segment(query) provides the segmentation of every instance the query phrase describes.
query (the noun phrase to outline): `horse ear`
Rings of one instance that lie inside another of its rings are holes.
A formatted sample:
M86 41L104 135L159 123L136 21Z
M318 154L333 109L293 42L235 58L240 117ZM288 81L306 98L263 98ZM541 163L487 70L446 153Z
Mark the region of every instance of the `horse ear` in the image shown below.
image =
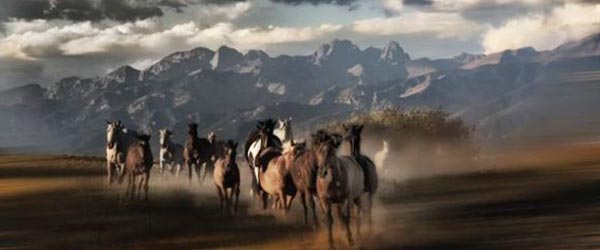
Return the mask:
M107 120L105 120L107 124L111 124L111 122Z

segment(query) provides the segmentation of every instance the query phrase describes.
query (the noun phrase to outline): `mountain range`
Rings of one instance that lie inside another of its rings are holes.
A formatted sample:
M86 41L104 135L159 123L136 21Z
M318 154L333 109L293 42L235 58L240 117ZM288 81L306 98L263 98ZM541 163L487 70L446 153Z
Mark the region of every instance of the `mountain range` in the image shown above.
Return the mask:
M176 140L183 141L186 124L192 121L199 122L202 135L215 130L222 137L243 140L257 119L268 117L294 117L294 129L303 131L356 112L364 112L391 106L441 108L455 116L459 116L475 127L477 138L485 142L515 143L522 140L584 140L600 134L600 87L600 34L565 44L551 51L537 51L532 48L524 48L487 55L462 54L446 59L411 58L397 42L390 42L386 47L361 49L348 40L334 40L317 48L313 54L302 56L281 55L273 57L260 50L250 50L244 53L224 45L215 51L202 47L170 54L147 68L139 70L129 66L122 66L105 75L92 78L69 77L48 85L30 84L0 92L0 116L4 122L0 124L0 147L31 147L60 152L99 154L103 152L105 120L120 119L128 126L137 130L151 132L166 126L176 132Z

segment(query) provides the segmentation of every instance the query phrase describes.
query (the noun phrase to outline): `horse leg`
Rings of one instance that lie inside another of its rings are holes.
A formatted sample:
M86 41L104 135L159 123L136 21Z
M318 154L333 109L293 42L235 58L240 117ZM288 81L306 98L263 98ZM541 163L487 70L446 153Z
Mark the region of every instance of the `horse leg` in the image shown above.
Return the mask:
M220 207L221 211L223 211L224 201L224 196L223 191L221 187L217 186L217 193L219 197L220 203Z
M112 168L113 167L111 163L107 161L107 183L108 187L111 187L113 181L113 177Z
M145 199L146 202L148 202L149 198L148 192L149 190L149 181L150 173L149 171L145 174L144 183Z
M192 163L188 161L186 161L186 163L188 170L188 184L191 185L192 183Z
M161 175L162 177L164 173L164 160L162 152L160 152L159 166Z
M141 194L144 181L144 176L142 176L144 175L140 176L139 186L137 190L137 199L139 200L141 198Z
M240 187L239 188L240 184L238 182L234 187L232 191L233 192L234 190L235 194L234 212L234 214L237 214L238 207L239 203Z
M287 202L286 206L286 210L289 211L291 209L292 203L296 195L297 194L293 194L293 195L286 196L290 198L289 199Z
M124 197L124 199L127 199L129 195L131 187L132 182L131 175L128 177L128 181L126 191Z
M310 207L312 210L313 215L313 219L315 227L319 227L319 223L316 211L315 201L313 196L311 192L309 191L304 193L309 202Z
M268 201L268 194L266 192L262 192L261 194L263 205L263 210L266 210L267 209Z
M349 243L350 246L353 246L354 244L350 227L350 223L351 211L352 206L351 201L346 201L343 205L343 210L345 211L341 211L342 209L342 204L338 205L338 210L340 213L342 217L346 232L347 239Z
M178 177L179 177L180 172L182 167L182 165L179 161L176 166L177 166L175 176Z
M355 215L356 223L356 227L357 235L359 238L361 234L360 232L360 228L362 221L362 215L363 211L362 206L362 202L361 198L357 198L354 202L355 206L355 211L356 217Z
M368 195L367 214L368 232L371 232L372 230L372 216L373 198L373 193L369 193Z
M303 208L304 216L304 220L305 226L308 226L308 221L307 216L308 218L308 213L307 209L305 193L303 192L300 193L300 198L301 204Z
M130 178L131 186L132 187L131 192L128 199L133 200L135 196L136 182L136 176L132 173L129 174Z
M201 180L202 174L201 176L202 166L205 164L201 162L196 164L195 165L195 169L194 167L196 175L199 185L200 184L202 184L202 178Z
M334 245L333 234L333 218L331 206L331 203L328 202L324 200L321 201L324 205L325 203L324 208L326 216L326 223L328 227L328 236L329 248L331 249L335 249Z

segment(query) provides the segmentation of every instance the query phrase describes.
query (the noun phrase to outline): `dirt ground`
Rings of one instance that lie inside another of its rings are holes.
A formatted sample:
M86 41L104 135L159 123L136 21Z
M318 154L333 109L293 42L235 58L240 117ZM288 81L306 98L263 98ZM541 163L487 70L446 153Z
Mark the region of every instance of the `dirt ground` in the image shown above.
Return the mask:
M195 183L190 187L184 177L161 176L155 171L150 180L150 202L140 201L124 204L120 200L125 187L106 188L104 177L104 166L101 159L68 156L0 155L0 249L311 249L327 249L326 232L322 229L306 228L302 222L300 205L296 202L289 216L258 210L248 194L248 181L243 181L241 213L235 217L225 216L220 212L214 187L209 179L203 186ZM592 144L581 144L535 150L512 152L482 156L476 170L461 174L429 177L402 181L384 180L376 201L374 229L369 233L363 232L355 249L600 249L600 146ZM340 228L336 228L338 249L348 249ZM249 172L242 166L242 175L247 176Z

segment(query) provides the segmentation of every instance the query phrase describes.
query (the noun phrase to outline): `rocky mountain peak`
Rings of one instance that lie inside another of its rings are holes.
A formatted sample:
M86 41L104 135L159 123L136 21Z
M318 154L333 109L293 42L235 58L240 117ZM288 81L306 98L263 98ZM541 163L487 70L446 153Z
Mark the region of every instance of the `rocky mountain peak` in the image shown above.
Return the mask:
M214 57L211 62L214 70L220 71L224 71L231 70L235 66L240 64L243 60L243 54L236 50L236 49L225 46L221 46L217 51Z
M339 62L344 61L350 58L357 58L361 52L359 48L349 40L335 39L329 43L321 45L313 54L311 60L313 63L319 66L324 66L328 62Z
M130 82L134 82L138 81L139 77L140 77L141 71L138 70L128 65L127 66L123 66L116 69L112 71L103 77L103 79L107 82L114 82L121 83Z
M405 62L410 60L410 56L406 53L405 53L403 49L397 42L393 41L392 41L388 43L388 44L383 50L381 54L380 59L381 61L389 63L393 65L401 64Z

